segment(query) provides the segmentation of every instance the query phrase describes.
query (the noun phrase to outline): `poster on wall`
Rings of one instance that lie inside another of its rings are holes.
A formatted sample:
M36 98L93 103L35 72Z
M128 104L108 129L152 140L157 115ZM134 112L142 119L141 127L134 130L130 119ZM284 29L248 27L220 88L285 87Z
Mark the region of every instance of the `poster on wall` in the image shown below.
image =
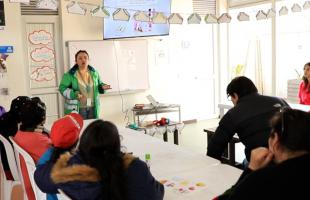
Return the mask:
M4 4L3 0L0 0L0 30L3 30L5 25L5 17L4 8Z
M5 54L0 53L0 96L5 96L9 94L8 86L7 73L7 67L6 60L8 56L9 55Z
M29 60L29 64L30 88L44 88L55 87L57 86L56 73L56 57L54 47L53 29L54 29L52 24L27 24L27 34L28 38L27 42L29 51L28 56Z

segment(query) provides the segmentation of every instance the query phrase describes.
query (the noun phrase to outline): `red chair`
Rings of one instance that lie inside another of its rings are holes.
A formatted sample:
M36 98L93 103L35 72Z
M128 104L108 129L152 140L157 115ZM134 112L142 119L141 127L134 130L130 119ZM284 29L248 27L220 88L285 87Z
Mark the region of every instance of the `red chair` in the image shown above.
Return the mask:
M34 161L31 156L16 143L12 137L10 137L10 141L12 142L14 149L16 159L22 185L25 192L24 194L25 200L41 200L46 199L46 194L41 191L37 186L34 180L34 172L36 168L35 162Z

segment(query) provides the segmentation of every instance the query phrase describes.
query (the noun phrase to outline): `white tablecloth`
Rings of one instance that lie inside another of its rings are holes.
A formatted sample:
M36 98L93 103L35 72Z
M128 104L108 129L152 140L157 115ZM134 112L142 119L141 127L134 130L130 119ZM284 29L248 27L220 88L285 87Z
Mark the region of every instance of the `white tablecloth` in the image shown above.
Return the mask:
M154 177L158 180L175 180L175 179L188 181L192 183L196 183L200 182L206 185L200 189L186 193L181 193L177 191L177 188L172 188L165 186L165 200L181 200L189 199L193 200L210 199L220 194L230 187L236 182L242 171L236 168L226 165L221 164L218 160L209 157L204 154L200 154L170 143L167 143L160 139L144 134L140 131L136 131L128 128L118 127L121 137L121 144L124 152L131 152L142 160L145 160L145 154L151 154L151 164L150 169ZM89 125L93 120L85 120L83 130Z

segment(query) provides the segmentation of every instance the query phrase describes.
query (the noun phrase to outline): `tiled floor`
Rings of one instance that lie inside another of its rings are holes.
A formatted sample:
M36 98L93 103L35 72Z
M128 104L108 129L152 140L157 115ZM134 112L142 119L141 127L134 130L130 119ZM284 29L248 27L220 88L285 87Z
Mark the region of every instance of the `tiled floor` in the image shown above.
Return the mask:
M181 132L179 136L179 145L188 149L201 153L206 153L207 141L207 136L205 132L203 132L203 129L212 127L216 127L218 124L219 119L211 119L209 120L204 120L194 123L189 124L185 124L185 125ZM168 141L169 143L173 143L173 134L168 134ZM160 135L155 135L158 137L163 137Z

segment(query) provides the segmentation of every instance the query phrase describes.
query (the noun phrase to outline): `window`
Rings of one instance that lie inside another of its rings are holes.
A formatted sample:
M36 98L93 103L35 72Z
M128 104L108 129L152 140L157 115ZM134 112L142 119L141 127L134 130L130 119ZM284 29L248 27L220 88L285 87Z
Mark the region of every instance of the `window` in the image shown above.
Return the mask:
M310 12L306 10L301 11L303 12L295 13L289 12L289 14L285 16L277 17L276 20L276 64L277 80L276 84L277 88L276 96L287 97L287 87L288 81L294 79L298 79L301 74L302 77L303 71L303 67L305 63L310 61L309 53L310 51ZM288 1L284 1L282 2L278 2L276 5L277 10L281 9L282 6L286 6L290 10L294 2ZM297 92L295 89L295 96L297 96ZM300 3L299 5L301 6L304 4Z
M271 93L271 79L272 61L271 57L272 53L271 30L271 20L256 20L256 13L260 10L268 10L271 6L271 4L263 4L265 5L254 6L238 9L232 9L229 11L232 17L232 21L229 25L229 62L230 78L237 76L244 75L250 78L254 82L261 93L266 94ZM244 12L250 15L250 21L239 22L237 19L238 12Z

